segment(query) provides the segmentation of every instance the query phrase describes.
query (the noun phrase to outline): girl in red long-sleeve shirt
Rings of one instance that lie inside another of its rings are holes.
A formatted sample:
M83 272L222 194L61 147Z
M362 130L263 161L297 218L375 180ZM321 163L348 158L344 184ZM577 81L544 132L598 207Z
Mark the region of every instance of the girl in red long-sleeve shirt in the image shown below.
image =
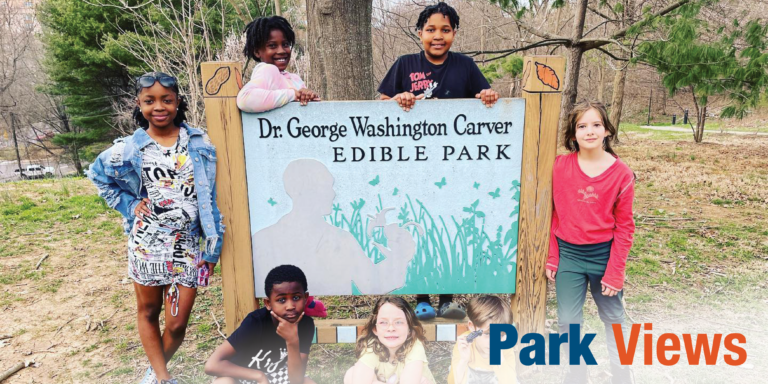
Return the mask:
M560 333L568 333L570 324L582 324L584 303L588 286L597 305L600 316L605 325L612 375L612 383L632 383L629 368L621 366L611 324L625 325L624 308L621 300L627 259L633 241L634 225L632 209L635 176L632 171L612 150L611 143L616 134L616 129L608 120L605 106L595 102L584 102L575 106L569 117L563 138L564 145L572 153L556 157L553 172L553 197L554 203L549 252L546 268L547 278L555 283L556 287ZM564 383L586 383L587 375L586 365L570 366Z

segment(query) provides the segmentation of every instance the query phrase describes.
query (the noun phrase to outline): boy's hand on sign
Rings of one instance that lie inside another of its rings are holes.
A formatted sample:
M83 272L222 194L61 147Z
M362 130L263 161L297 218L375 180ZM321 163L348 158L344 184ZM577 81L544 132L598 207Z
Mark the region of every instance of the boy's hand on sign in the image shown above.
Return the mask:
M606 286L607 285L602 284L602 294L605 296L607 296L611 297L617 295L619 291L613 289Z
M546 276L550 281L555 282L555 279L556 271L546 269Z
M415 104L415 100L420 100L424 98L424 94L416 96L409 92L403 92L393 97L393 101L394 99L404 111L408 112Z
M307 105L311 101L320 101L320 97L314 92L306 88L301 88L303 89L295 90L295 97L298 102L303 106Z
M499 99L499 94L492 89L485 89L478 93L475 97L480 99L482 103L488 107L492 107Z
M304 315L303 311L299 316L296 322L292 323L285 319L277 315L272 311L270 311L271 315L279 322L276 332L278 335L286 341L286 344L294 344L298 345L299 341L298 332L298 325Z

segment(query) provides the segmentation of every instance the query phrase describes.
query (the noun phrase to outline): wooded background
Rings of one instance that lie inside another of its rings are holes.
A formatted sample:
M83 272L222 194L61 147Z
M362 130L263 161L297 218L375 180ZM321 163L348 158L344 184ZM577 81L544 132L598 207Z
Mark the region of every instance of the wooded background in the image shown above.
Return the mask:
M0 157L22 163L22 159L47 157L71 163L78 172L115 138L133 133L134 77L153 69L177 76L190 106L189 124L205 128L201 89L200 63L215 60L242 60L243 26L254 18L276 14L287 17L298 33L290 70L297 73L327 100L375 99L378 84L397 56L422 50L414 25L420 10L436 1L411 0L39 0L0 0ZM561 120L577 99L588 98L606 102L615 126L622 122L671 122L670 115L676 114L680 123L685 110L689 110L692 140L702 142L707 118L745 119L732 124L766 126L764 114L768 85L767 2L763 0L731 1L693 0L577 0L571 1L455 0L447 2L456 8L462 20L452 50L472 56L496 91L505 97L519 97L523 54L550 54L566 56L567 64ZM246 68L244 76L249 78L252 61Z

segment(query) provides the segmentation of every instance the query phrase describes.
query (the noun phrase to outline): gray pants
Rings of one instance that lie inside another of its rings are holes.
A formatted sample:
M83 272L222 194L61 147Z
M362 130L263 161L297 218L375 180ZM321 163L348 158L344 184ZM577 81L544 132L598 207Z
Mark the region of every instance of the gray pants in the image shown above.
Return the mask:
M603 296L601 283L610 255L611 241L597 244L581 245L574 245L558 239L560 255L560 260L556 278L556 291L560 334L567 334L570 324L583 324L583 309L588 285L598 309L599 315L605 326L607 347L611 364L620 365L618 351L613 331L612 324L621 324L626 344L629 334L629 325L625 323L624 308L621 299L624 293L620 291L615 297ZM586 380L586 368L571 367L571 372L578 376L567 382L580 383L583 374ZM561 347L566 350L565 360L561 360L561 364L568 364L566 344Z

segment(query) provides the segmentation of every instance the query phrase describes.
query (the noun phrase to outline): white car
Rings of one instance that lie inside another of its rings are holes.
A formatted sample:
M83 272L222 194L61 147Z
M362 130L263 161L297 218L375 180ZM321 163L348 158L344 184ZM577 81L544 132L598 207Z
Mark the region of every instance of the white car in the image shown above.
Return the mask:
M53 177L55 173L54 167L46 167L39 165L33 165L35 164L26 166L21 172L18 168L14 171L16 175L20 175L21 179L36 179L48 177Z

